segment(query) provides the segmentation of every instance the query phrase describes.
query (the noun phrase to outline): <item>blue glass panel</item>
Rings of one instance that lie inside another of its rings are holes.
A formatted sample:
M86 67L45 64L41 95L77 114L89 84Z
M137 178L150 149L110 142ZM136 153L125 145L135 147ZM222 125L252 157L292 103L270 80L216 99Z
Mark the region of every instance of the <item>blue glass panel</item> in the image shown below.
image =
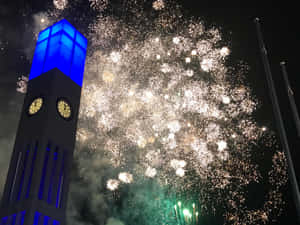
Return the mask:
M35 213L34 220L34 225L38 225L40 214L40 213L36 211Z
M72 50L73 44L73 40L68 37L70 36L68 36L63 33L61 39L61 43L63 44L71 50Z
M72 49L67 48L65 45L61 45L60 51L59 54L59 59L57 67L66 75L69 76L70 72L71 63L72 55Z
M63 20L64 24L63 26L63 30L69 35L72 37L70 38L74 38L75 34L75 30L70 23L65 20Z
M29 80L30 80L34 78L42 73L45 56L46 51L47 47L48 40L44 40L46 41L41 42L38 44L37 44L33 60L31 68L30 77L29 75Z
M78 32L76 34L76 43L80 45L83 49L86 49L87 47L87 40L83 35Z
M59 225L59 221L55 220L53 220L53 225Z
M24 223L25 215L26 211L22 211L24 212L21 212L21 220L20 225L23 225Z
M72 80L76 82L78 85L82 86L83 74L84 70L85 58L85 51L80 47L76 45L75 46L74 51L72 64L70 76Z
M63 22L61 21L57 23L52 26L51 36L52 35L53 35L62 30L63 26Z
M3 217L1 221L1 225L6 225L6 223L8 219L8 217Z
M44 216L44 221L43 225L48 225L49 217L48 216Z
M44 67L43 72L46 72L54 68L59 60L59 51L60 45L61 33L59 33L56 35L51 37L49 41L48 49L46 58Z
M12 221L11 225L15 225L16 219L16 214L13 214L12 218L13 216Z
M48 38L50 33L50 28L48 28L44 30L39 33L38 42L40 42Z

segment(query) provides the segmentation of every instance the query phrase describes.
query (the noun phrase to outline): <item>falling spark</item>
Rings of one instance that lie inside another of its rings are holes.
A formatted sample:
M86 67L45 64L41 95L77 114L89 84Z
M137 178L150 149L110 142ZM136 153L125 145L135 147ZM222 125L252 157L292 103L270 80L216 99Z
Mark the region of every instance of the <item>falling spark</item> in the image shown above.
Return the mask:
M125 172L121 172L120 174L119 172L118 178L121 182L126 183L131 183L133 181L133 177L132 174Z
M177 168L179 169L176 169L176 175L180 177L183 177L185 174L185 170L181 168Z
M154 178L157 173L156 169L154 168L148 167L145 172L145 176L153 178L153 176Z
M201 63L201 68L205 71L207 72L211 70L212 68L212 59L203 59Z
M120 183L118 180L113 179L109 179L107 182L107 188L112 191L116 190L118 187Z
M53 3L56 8L60 10L66 9L64 8L67 6L68 2L67 0L53 0Z
M155 10L162 10L165 6L165 4L163 0L158 0L154 1L152 5Z
M222 96L222 102L225 104L229 104L230 102L230 98L227 96Z
M222 140L223 141L219 141L217 144L218 146L218 150L221 151L222 151L227 148L227 143L226 142Z
M186 57L185 60L186 63L190 63L191 62L191 58L190 57Z
M230 51L227 47L223 47L220 51L221 56L224 57L229 55Z
M121 56L119 52L113 52L115 51L111 52L110 56L111 60L115 63L119 62L121 58Z
M27 77L22 75L22 76L18 78L17 86L16 90L21 93L26 93L27 91L28 78Z
M179 37L174 37L173 40L174 45L175 44L179 44L180 40Z

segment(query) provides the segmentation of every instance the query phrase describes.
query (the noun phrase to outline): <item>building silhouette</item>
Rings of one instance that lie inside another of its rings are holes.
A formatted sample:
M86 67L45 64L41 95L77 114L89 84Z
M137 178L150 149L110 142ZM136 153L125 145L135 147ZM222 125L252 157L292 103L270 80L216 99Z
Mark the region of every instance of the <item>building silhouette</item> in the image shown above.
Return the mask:
M71 162L73 157L76 129L80 100L86 52L87 44L86 38L80 33L66 20L61 20L39 33L30 73L27 91L17 132L0 209L0 225L65 225L65 219L68 189L70 178Z

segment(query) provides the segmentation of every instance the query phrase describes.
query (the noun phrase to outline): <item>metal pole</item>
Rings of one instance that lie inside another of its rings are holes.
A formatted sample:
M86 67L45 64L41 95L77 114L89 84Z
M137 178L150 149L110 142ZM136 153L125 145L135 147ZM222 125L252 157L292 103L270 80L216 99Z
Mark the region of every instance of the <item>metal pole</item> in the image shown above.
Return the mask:
M272 106L275 118L276 126L279 133L281 144L287 158L288 174L291 186L298 218L298 221L300 221L300 196L299 189L296 177L292 159L285 130L281 114L279 105L275 88L270 67L266 49L263 41L263 37L261 31L260 23L258 18L255 18L254 23L255 21L256 26L259 44L263 63L266 75L270 98L271 98Z
M284 61L280 63L284 80L288 95L292 110L293 116L294 119L298 137L300 137L300 121L298 112L297 107L295 103L294 94L291 88L288 78L287 70L286 69L285 63Z

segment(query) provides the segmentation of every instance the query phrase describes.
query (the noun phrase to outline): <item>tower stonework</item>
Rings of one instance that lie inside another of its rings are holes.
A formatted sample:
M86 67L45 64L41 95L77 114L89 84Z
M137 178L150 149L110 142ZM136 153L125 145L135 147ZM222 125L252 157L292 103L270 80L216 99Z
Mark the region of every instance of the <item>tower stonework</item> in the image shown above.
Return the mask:
M0 225L65 225L65 219L68 189L70 181L70 170L75 143L77 122L80 100L86 52L87 44L86 38L80 33L66 20L62 20L40 32L35 50L26 94L8 172L0 209Z

